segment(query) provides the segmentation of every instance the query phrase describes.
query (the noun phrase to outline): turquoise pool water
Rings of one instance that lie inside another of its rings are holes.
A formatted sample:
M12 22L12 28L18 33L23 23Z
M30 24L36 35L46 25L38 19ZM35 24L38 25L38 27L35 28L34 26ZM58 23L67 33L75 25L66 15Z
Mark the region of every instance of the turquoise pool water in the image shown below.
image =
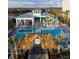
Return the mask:
M34 34L32 33L39 34L49 34L49 33L54 37L58 37L61 33L61 29L58 27L54 29L41 29L43 30L39 29L31 29L27 30L29 29L25 30L16 30L16 32L15 33L18 38L18 39L22 39L25 34Z

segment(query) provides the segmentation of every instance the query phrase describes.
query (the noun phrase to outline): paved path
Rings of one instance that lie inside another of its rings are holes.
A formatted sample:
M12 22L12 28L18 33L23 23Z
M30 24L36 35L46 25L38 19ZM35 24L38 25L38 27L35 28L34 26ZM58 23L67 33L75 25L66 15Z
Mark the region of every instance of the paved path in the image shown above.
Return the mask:
M49 59L48 56L47 50L42 49L40 46L36 46L28 52L28 59Z

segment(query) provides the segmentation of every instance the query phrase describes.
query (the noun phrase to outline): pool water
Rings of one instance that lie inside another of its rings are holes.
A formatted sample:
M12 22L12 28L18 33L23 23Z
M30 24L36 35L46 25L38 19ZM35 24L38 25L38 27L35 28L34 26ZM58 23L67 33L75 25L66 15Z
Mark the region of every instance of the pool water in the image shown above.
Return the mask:
M54 29L31 29L27 30L29 29L25 30L16 30L16 32L15 33L18 39L22 39L23 38L25 34L49 34L49 33L54 37L58 37L61 33L61 29L58 27Z

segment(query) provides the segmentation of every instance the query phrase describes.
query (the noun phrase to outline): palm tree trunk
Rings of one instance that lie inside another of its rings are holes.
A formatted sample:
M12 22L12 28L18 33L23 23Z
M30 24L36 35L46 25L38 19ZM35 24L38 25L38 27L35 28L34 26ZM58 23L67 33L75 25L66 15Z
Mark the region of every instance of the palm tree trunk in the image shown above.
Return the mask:
M11 46L11 53L12 59L14 59L14 57L13 48Z
M60 53L60 44L58 47L58 53Z
M13 45L15 45L15 49L16 59L18 59L18 55L17 51L16 44Z
M58 46L58 53L60 53L60 38L58 38L59 45Z

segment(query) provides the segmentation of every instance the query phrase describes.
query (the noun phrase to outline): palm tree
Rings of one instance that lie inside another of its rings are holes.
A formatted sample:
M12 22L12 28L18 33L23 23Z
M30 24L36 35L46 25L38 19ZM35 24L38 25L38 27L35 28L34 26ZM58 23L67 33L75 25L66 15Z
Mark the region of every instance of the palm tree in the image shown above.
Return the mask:
M8 43L11 49L11 58L14 59L13 48L14 44L13 46L13 40L12 42L11 37L8 41Z
M58 53L60 53L60 42L64 37L65 36L61 35L58 37L59 46L58 44Z
M14 36L10 36L12 37L8 40L9 44L10 45L11 45L12 50L11 48L12 52L11 50L12 54L15 47L16 59L17 57L17 52L16 43L18 40L16 36L17 35L12 35ZM13 56L12 58L14 59ZM13 47L14 47L14 48L13 49Z

